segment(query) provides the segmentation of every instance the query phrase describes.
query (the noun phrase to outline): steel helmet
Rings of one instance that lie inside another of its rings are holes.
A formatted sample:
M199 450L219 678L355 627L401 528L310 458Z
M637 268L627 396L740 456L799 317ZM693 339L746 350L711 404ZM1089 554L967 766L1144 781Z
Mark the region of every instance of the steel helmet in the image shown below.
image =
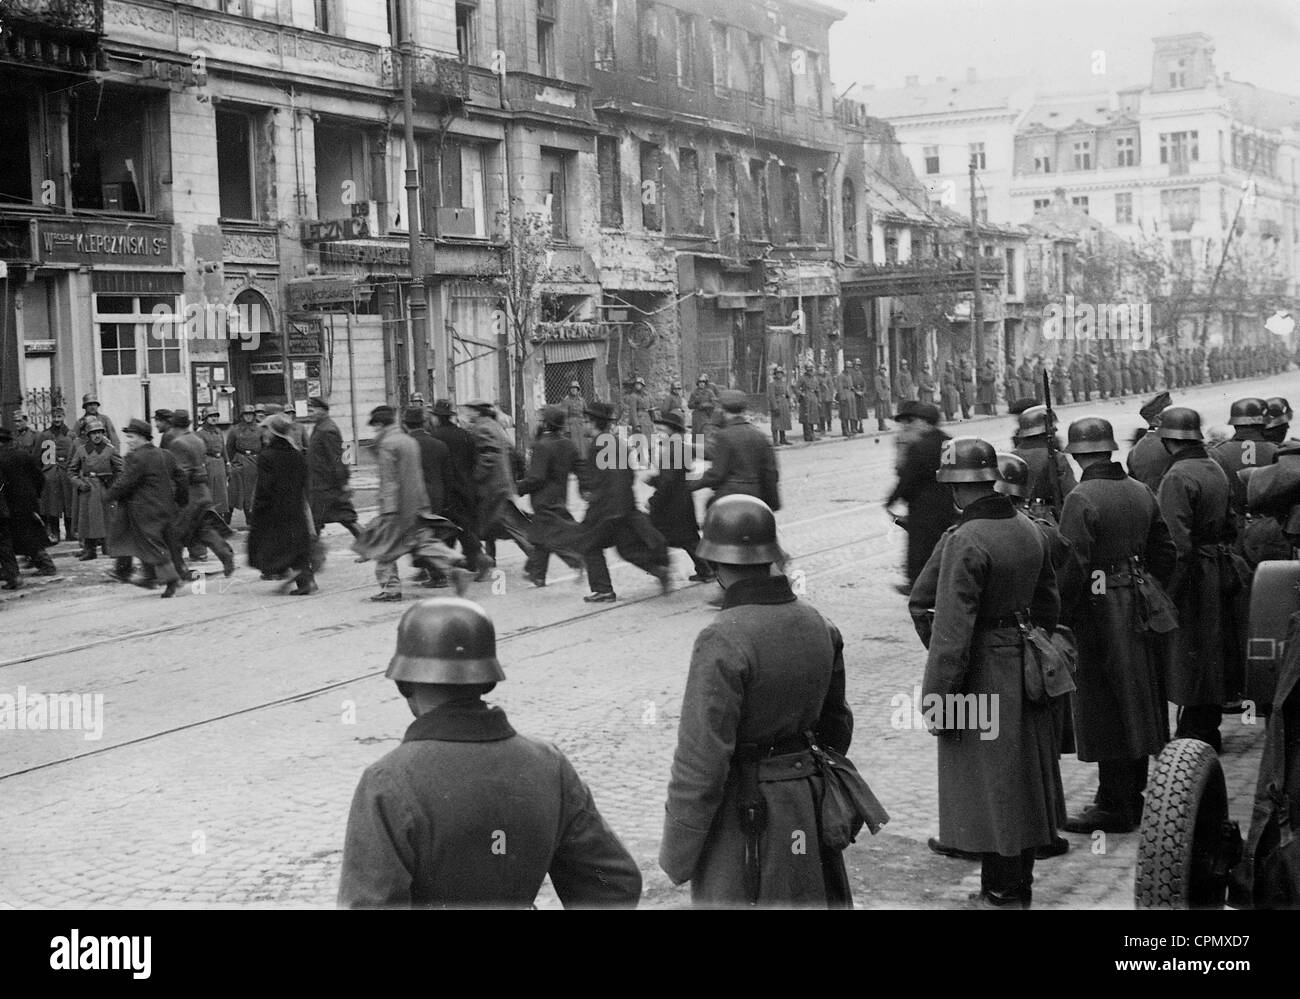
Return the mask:
M756 497L740 494L734 494L717 499L708 509L696 555L709 561L733 565L750 565L774 563L782 559L783 553L777 542L774 514L766 504Z
M1293 416L1293 411L1288 401L1282 397L1272 397L1266 400L1267 410L1265 427L1268 429L1289 424Z
M1068 442L1064 450L1071 454L1100 453L1117 451L1118 446L1114 439L1113 428L1109 421L1094 417L1087 417L1072 423L1068 430Z
M1045 435L1049 432L1048 427L1047 408L1042 405L1034 405L1020 413L1018 417L1018 437L1023 438Z
M990 443L975 437L959 437L942 443L941 464L936 476L938 481L949 483L996 482L1001 478L996 452Z
M1011 496L1028 498L1030 470L1024 459L1012 453L997 452L996 456L1001 480L994 483L995 492Z
M1200 415L1196 410L1186 407L1171 407L1162 412L1159 434L1162 439L1203 441Z
M90 404L98 404L99 402L97 395L93 392L86 392L82 398L82 403L83 407Z
M436 597L419 601L405 612L399 622L396 649L385 675L389 679L416 683L477 684L505 680L505 675L496 655L495 629L491 620L477 603L458 597Z
M1229 425L1236 426L1247 425L1264 426L1267 421L1267 402L1261 398L1244 398L1233 403L1230 410Z

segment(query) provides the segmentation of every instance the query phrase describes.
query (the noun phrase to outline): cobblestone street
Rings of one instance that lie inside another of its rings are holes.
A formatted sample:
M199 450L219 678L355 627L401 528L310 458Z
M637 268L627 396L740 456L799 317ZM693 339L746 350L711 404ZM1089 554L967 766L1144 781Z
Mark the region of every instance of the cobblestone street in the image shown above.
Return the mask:
M397 743L412 718L392 684L383 678L400 615L412 599L431 592L406 583L406 604L371 605L372 567L355 564L342 531L332 527L330 556L317 597L289 601L243 563L230 581L215 575L174 601L105 580L108 562L77 563L64 545L56 558L62 577L9 594L0 606L0 692L103 694L103 738L89 739L81 732L0 730L0 787L7 817L0 830L0 904L11 906L332 906L349 801L361 770ZM860 908L965 908L978 885L978 865L937 857L925 845L937 831L935 744L928 732L891 725L896 695L911 695L922 676L925 656L897 591L904 539L880 508L893 483L893 434L781 449L783 509L777 518L797 588L843 631L855 733L850 754L893 818L876 838L863 834L847 855ZM713 588L686 582L690 562L675 551L676 589L662 598L654 579L623 563L611 563L619 602L601 607L582 604L585 590L566 569L541 590L524 581L520 552L503 542L498 580L470 590L495 619L506 679L491 696L519 731L556 742L591 786L598 806L641 864L647 906L686 905L688 892L671 886L656 863L666 785L691 643L714 612L703 605ZM1089 839L1072 835L1069 855L1037 864L1034 903L1041 908L1130 908L1137 833ZM1247 827L1264 726L1225 719L1223 758L1233 817ZM1062 406L1062 425L1087 412L1110 418L1124 443L1139 424L1137 399ZM1222 422L1242 386L1233 383L1174 393L1176 402L1200 408L1208 423ZM1068 807L1074 812L1092 799L1096 767L1062 760ZM1013 421L1004 416L945 427L953 435L977 433L1005 450ZM1300 396L1295 374L1250 383L1254 394Z

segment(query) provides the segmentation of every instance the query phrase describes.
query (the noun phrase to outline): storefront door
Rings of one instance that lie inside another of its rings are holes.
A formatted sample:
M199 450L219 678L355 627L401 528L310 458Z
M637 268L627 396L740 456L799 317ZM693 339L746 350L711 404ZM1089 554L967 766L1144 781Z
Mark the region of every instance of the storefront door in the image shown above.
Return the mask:
M94 319L97 353L98 394L102 412L109 416L119 428L132 418L147 417L147 411L161 408L188 409L190 405L186 341L166 325L158 323L152 310L161 304L174 316L178 302L174 296L95 294L94 299ZM79 392L75 401L70 398L69 420L74 419L70 405L80 406Z

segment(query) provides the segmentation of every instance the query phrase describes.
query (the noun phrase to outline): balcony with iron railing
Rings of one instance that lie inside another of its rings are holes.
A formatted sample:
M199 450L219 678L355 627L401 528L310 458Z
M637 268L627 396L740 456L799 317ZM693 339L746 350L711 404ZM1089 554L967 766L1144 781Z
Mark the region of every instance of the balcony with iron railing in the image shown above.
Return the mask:
M102 56L98 53L99 40L103 33L103 0L5 0L0 5L0 58L47 69L86 71L102 67Z
M970 262L963 258L941 258L916 259L892 263L861 263L845 269L841 276L841 287L845 294L869 297L923 293L930 290L956 291L971 290L974 280L974 271ZM1006 275L1003 261L993 258L981 258L980 265L981 286L992 288L998 288Z
M649 80L628 72L607 70L593 63L592 99L597 110L644 111L670 120L682 116L710 119L749 131L768 140L831 150L840 147L841 139L835 117L813 97L800 102L787 102L750 91L701 82L692 87L683 87L674 80Z

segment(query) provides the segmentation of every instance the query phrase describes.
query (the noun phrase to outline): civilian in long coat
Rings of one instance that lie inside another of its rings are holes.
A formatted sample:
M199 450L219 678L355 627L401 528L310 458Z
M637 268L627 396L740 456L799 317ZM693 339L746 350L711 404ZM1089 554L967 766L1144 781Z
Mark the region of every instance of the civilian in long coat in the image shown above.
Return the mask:
M591 592L583 602L609 602L617 600L604 553L605 547L615 547L622 558L658 579L664 593L670 586L667 549L662 536L638 507L634 493L635 473L631 465L627 441L610 429L613 422L613 406L597 399L586 412L593 425L593 459L579 466L580 487L589 502L578 532L577 550L583 555Z
M777 368L768 386L767 395L773 445L787 444L785 436L792 428L791 417L791 395L782 369Z
M88 423L88 443L78 449L68 470L78 488L78 532L83 545L81 560L95 559L97 545L103 547L106 554L113 554L106 546L109 518L106 491L123 468L124 462L114 446L109 443L106 430L94 423Z
M1246 637L1243 632L1239 601L1248 588L1249 572L1243 560L1231 552L1230 487L1223 469L1207 453L1201 441L1179 441L1170 467L1161 482L1157 499L1178 553L1177 565L1169 585L1169 594L1177 605L1181 627L1174 635L1174 646L1166 675L1168 699L1182 707L1176 738L1199 738L1219 750L1222 744L1219 728L1224 700L1239 692L1228 689L1233 679L1243 675ZM1181 411L1176 407L1162 414L1162 435L1168 436L1170 420Z
M512 538L527 557L533 550L527 539L528 523L515 505L515 477L512 464L513 447L503 427L492 415L494 407L484 400L469 402L468 407L474 414L469 430L475 446L476 458L473 475L479 519L478 532L490 557L495 561L496 539Z
M415 441L420 452L422 474L430 510L435 514L442 515L445 507L446 483L450 461L450 453L447 445L424 429L424 413L422 408L412 407L405 412L403 422L406 432Z
M662 413L656 421L667 433L660 451L657 471L646 483L655 490L649 501L649 515L651 523L664 536L666 547L683 549L690 557L694 565L693 581L708 581L714 578L711 567L696 556L699 534L693 494L685 480L688 470L683 461L675 459L684 453L685 420L681 412Z
M766 804L766 828L760 837L758 905L845 907L852 905L841 854L824 853L818 836L822 781L802 735L811 729L828 748L847 753L854 722L845 699L843 642L837 629L794 595L784 575L736 579L727 586L720 614L696 638L683 697L658 863L675 884L690 880L692 900L698 906L737 906L747 904L745 869L746 836L738 812L740 748L756 747L759 792ZM790 845L799 832L803 852Z
M431 412L433 424L429 432L447 446L449 454L444 515L459 528L459 542L464 557L470 568L489 572L494 564L490 561L485 562L478 533L478 515L473 475L477 457L473 439L466 430L454 423L454 413L450 400L436 400Z
M396 422L396 413L390 406L380 406L371 411L369 425L376 430L374 445L379 475L378 511L376 517L364 527L353 544L353 550L364 559L375 559L375 574L381 592L370 599L380 602L401 600L401 588L396 563L401 556L411 553L415 546L414 535L419 531L421 514L430 512L418 445Z
M918 403L911 407L903 407L895 418L899 425L899 438L903 448L897 484L885 503L887 510L900 501L907 503L907 576L909 586L913 584L931 556L941 536L957 519L951 486L936 480L943 445L950 437L938 428L938 414L934 407Z
M1176 552L1155 497L1146 486L1129 477L1108 451L1076 455L1083 468L1081 481L1065 500L1060 529L1071 545L1087 586L1069 621L1078 643L1079 661L1073 705L1075 741L1079 760L1099 763L1099 784L1094 808L1071 820L1071 832L1130 830L1140 819L1149 757L1158 754L1168 740L1168 711L1163 689L1161 642L1178 624L1163 590L1173 570Z
M123 471L108 491L108 500L115 504L109 528L108 547L119 560L117 575L121 578L128 572L132 556L142 561L142 581L157 580L167 584L163 597L175 595L179 579L174 560L174 530L180 506L188 499L188 480L172 454L154 446L149 426L140 420L132 420L124 430L130 449L124 460Z
M1034 522L1018 514L1006 497L992 493L992 483L960 483L956 489L958 502L965 502L960 521L946 533L912 589L908 607L928 655L923 686L923 704L942 705L938 751L940 840L949 847L985 855L982 897L990 903L1030 905L1034 849L1052 844L1060 821L1053 771L1057 754L1050 703L1031 703L1023 694L1023 641L1011 615L1027 609L1033 622L1050 631L1058 624L1059 599L1046 541ZM954 713L962 695L998 708L996 737L984 738L992 728L977 732L969 716L963 729Z
M314 530L318 535L326 523L339 523L355 537L358 533L358 516L351 499L351 491L349 487L350 470L343 460L343 445L341 431L329 415L329 407L322 398L312 398L309 403L315 424L308 442L305 460L308 471L308 492Z
M527 538L534 548L525 565L525 575L535 585L544 587L551 554L556 552L572 568L581 568L584 562L573 550L577 540L577 524L567 506L570 476L579 472L582 460L566 428L568 416L560 406L547 406L542 413L542 433L534 442L526 475L518 484L519 496L530 496L533 514Z
M208 476L205 444L200 436L189 430L190 418L185 410L175 410L171 418L176 434L166 446L188 478L188 500L179 512L175 532L178 547L188 547L193 557L204 558L209 547L217 554L228 576L234 572L234 558L232 548L225 539L233 533L229 526L215 511Z
M58 572L45 550L51 543L40 515L40 495L45 483L45 477L37 458L25 448L15 444L8 428L0 427L0 488L0 532L4 549L0 554L0 578L4 579L4 589L16 589L21 585L16 555L31 558L38 575L52 576Z
M268 577L277 577L293 571L296 586L290 595L308 595L317 590L314 575L320 560L308 496L309 472L306 460L299 450L286 417L277 413L267 419L268 441L257 456L258 484L247 550L249 564Z

